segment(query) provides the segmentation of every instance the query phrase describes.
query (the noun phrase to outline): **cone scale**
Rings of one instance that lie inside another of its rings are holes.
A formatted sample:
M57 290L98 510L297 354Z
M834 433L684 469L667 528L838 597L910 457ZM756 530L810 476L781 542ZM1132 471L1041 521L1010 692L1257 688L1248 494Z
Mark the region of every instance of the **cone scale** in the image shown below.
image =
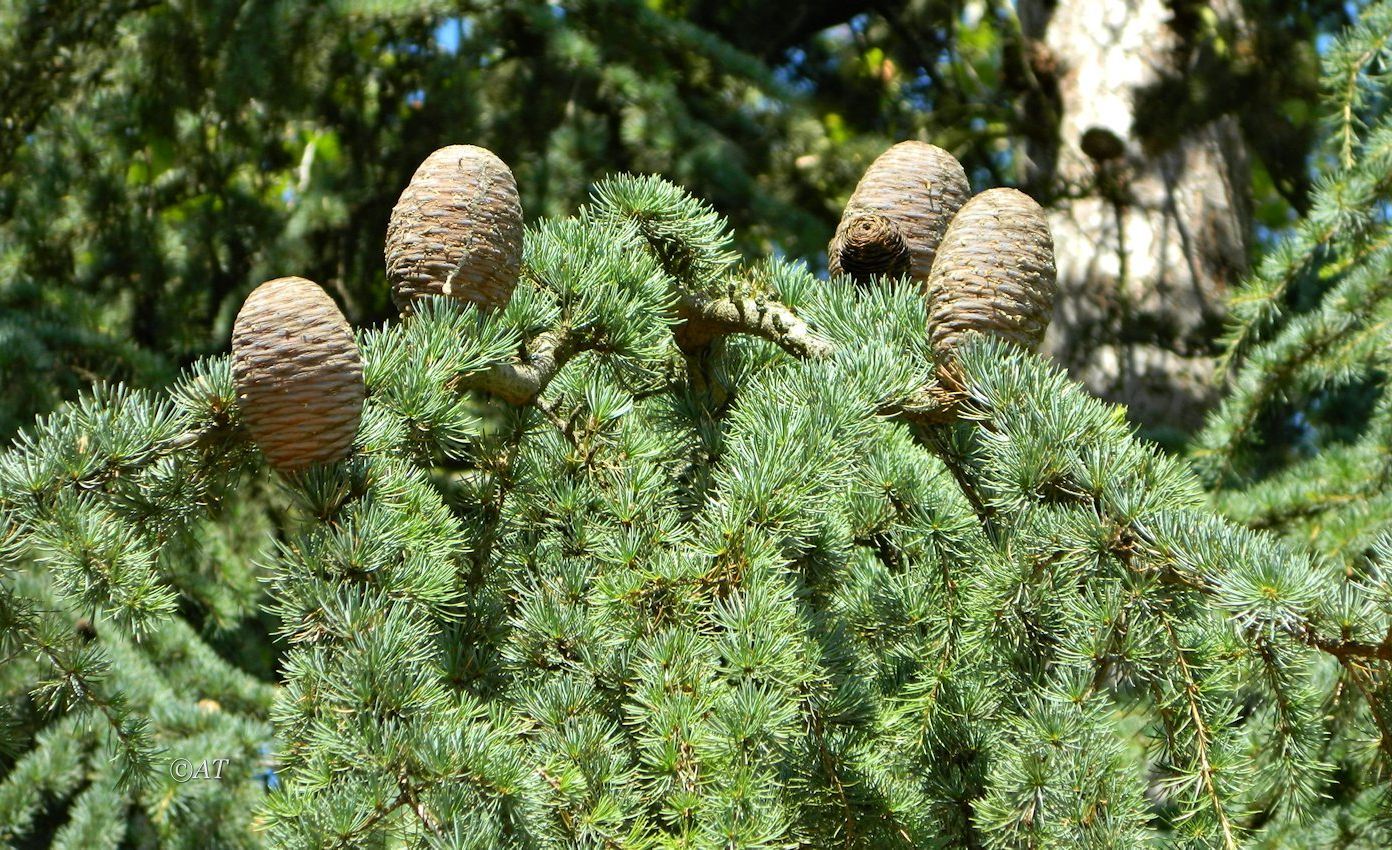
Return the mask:
M878 214L864 213L853 216L833 243L828 255L832 258L831 274L846 274L858 283L867 283L875 277L902 277L910 272L912 256L897 226L888 218Z

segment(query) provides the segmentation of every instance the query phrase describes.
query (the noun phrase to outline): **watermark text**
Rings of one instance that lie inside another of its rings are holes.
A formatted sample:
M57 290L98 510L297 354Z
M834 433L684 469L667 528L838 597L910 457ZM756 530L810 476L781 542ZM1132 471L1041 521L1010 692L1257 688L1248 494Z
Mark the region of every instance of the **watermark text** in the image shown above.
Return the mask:
M217 758L195 761L184 758L177 758L170 762L170 775L177 782L181 783L196 780L221 780L223 770L231 760L227 758Z

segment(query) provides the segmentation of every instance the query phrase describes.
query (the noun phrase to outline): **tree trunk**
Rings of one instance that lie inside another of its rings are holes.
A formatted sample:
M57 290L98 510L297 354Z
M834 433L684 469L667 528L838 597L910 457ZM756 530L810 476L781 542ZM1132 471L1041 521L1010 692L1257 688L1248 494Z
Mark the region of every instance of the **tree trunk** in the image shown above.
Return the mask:
M1195 127L1173 127L1181 110L1165 101L1185 89L1185 75L1207 48L1198 43L1192 22L1176 21L1173 4L1158 0L1020 0L1018 7L1025 37L1033 40L1030 62L1038 78L1056 85L1057 135L1031 149L1035 179L1057 196L1049 215L1056 244L1059 290L1054 319L1043 348L1100 397L1128 405L1133 421L1154 428L1195 429L1215 397L1213 358L1227 290L1246 272L1249 231L1247 155L1236 121L1230 114ZM1230 26L1241 26L1234 0L1214 0L1210 7Z

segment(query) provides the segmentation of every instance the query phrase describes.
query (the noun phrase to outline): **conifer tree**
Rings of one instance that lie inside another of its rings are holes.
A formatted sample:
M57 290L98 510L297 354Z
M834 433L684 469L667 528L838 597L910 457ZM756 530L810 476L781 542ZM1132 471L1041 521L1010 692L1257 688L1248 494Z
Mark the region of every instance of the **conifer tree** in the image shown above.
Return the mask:
M578 214L528 226L508 298L483 305L471 257L507 256L512 218L477 215L472 226L417 242L419 269L451 283L414 279L407 317L349 335L310 281L289 282L314 321L243 325L235 353L198 362L167 394L102 387L28 428L0 459L8 744L20 754L0 779L0 841L58 846L483 847L1246 847L1387 847L1392 698L1383 675L1392 653L1392 545L1376 549L1353 582L1337 562L1217 515L1188 465L1136 439L1120 408L1100 403L1028 349L1047 320L1054 259L1036 207L1008 192L981 193L944 227L928 278L816 279L801 262L738 262L728 225L705 203L657 177L617 176L601 182ZM243 493L263 485L278 513L255 561L285 650L271 684L231 668L189 621L186 595L249 578L218 547L241 546ZM223 784L180 778L178 759L229 759ZM431 220L406 204L391 227L394 245ZM477 187L466 180L432 189L460 210ZM905 221L892 207L877 212L902 242ZM332 419L287 415L297 402ZM358 422L350 447L337 440L348 421ZM243 316L269 315L256 294Z
M1311 551L1330 571L1323 604L1343 635L1363 634L1385 648L1389 632L1380 612L1385 612L1392 527L1389 450L1392 397L1388 393L1388 308L1392 303L1386 206L1392 187L1392 123L1381 73L1392 37L1392 4L1377 3L1364 10L1360 23L1329 47L1323 71L1325 134L1321 172L1308 213L1262 263L1234 300L1225 341L1224 368L1231 387L1196 439L1191 454L1216 507L1247 527L1275 532ZM1385 821L1392 806L1385 792L1387 743L1392 717L1387 708L1391 654L1384 648L1372 657L1336 653L1337 665L1326 664L1309 683L1328 735L1315 753L1342 782L1304 829L1286 832L1276 846L1337 846L1351 835L1347 827L1374 812Z
M1227 513L1250 526L1276 529L1311 543L1317 551L1356 568L1368 560L1378 538L1392 529L1388 445L1392 399L1387 392L1387 314L1391 303L1388 206L1392 190L1392 118L1380 69L1392 56L1392 6L1380 2L1366 9L1360 22L1330 47L1325 64L1323 169L1315 187L1310 212L1268 256L1233 301L1233 314L1226 333L1224 365L1232 388L1194 443L1193 457Z
M513 164L533 216L574 211L594 181L615 170L661 171L731 210L748 210L744 231L752 247L777 233L785 250L816 254L834 209L825 192L788 179L798 150L824 140L827 132L771 69L712 34L638 0L490 3L390 0L296 3L0 0L0 377L8 391L0 412L0 440L99 378L142 387L165 386L189 363L224 346L240 301L260 282L291 270L325 285L351 319L365 324L394 314L381 263L382 229L405 182L438 139L459 135L489 145ZM815 170L819 180L855 179L849 168Z

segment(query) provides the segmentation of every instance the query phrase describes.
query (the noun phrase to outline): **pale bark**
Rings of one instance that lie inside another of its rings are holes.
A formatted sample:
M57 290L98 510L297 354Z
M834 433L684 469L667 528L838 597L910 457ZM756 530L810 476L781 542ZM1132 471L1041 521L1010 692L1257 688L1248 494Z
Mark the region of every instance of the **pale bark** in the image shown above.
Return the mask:
M1215 398L1214 347L1226 293L1246 271L1249 227L1246 149L1232 116L1167 135L1172 140L1160 148L1136 123L1137 107L1159 83L1185 74L1184 58L1194 56L1172 25L1172 5L1161 0L1020 0L1018 6L1025 37L1036 39L1033 62L1042 77L1057 84L1058 132L1055 143L1033 151L1046 183L1060 196L1050 209L1060 283L1055 316L1043 348L1100 397L1128 404L1134 422L1193 429ZM1214 0L1213 11L1236 26L1236 0Z

